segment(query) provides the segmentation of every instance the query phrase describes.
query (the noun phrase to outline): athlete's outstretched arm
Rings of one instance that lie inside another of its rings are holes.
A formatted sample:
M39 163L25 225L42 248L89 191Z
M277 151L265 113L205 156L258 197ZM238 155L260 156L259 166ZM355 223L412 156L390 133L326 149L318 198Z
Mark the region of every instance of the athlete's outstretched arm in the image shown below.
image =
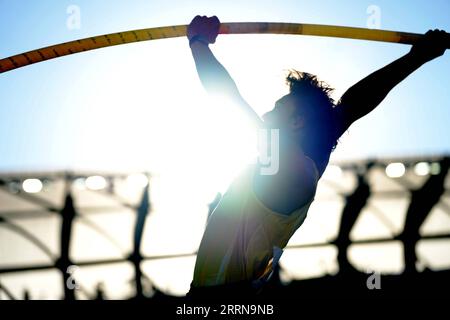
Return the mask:
M244 100L239 91L236 84L227 71L223 66L216 58L209 47L209 44L214 43L219 31L220 23L219 19L215 16L208 18L205 16L196 16L188 26L187 33L192 53L200 80L207 92L213 95L218 95L218 99L224 99L232 105L239 106L250 121L257 127L262 127L262 120L248 103Z
M423 39L412 47L409 53L379 70L371 74L357 83L345 92L335 109L336 120L338 137L344 133L352 123L369 113L378 106L392 89L414 71L427 62L444 54L449 35L443 31L435 30L433 31L429 30Z

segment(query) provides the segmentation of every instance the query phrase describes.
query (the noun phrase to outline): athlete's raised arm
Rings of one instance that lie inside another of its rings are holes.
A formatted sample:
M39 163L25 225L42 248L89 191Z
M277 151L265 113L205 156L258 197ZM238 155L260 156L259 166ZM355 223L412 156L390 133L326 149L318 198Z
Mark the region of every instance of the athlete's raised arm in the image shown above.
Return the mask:
M263 123L261 119L249 104L244 100L239 91L236 84L227 71L216 58L209 47L209 44L214 44L220 28L220 20L215 16L209 18L205 16L196 16L189 25L187 31L187 35L198 74L201 82L206 91L212 95L217 95L219 99L225 100L231 105L238 106L244 113L247 117L257 128L261 128Z
M338 137L344 133L352 123L366 115L376 108L383 100L393 88L425 63L434 59L444 54L449 37L449 35L443 31L439 30L429 30L421 40L411 48L410 52L395 61L364 78L349 89L345 93L341 98L335 110L336 123L338 127L337 131Z

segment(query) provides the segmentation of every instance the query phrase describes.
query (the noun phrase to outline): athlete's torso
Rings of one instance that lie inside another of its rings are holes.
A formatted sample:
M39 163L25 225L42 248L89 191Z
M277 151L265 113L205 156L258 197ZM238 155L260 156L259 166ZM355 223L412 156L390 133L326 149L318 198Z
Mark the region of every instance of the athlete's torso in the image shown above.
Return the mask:
M316 186L321 174L312 160L314 171L314 194L289 214L282 214L271 208L258 198L254 191L253 183L255 174L256 166L248 166L231 185L217 206L210 218L199 248L194 274L193 286L211 286L249 280L253 281L266 275L271 266L275 248L283 249L293 234L305 220L307 212L314 198Z

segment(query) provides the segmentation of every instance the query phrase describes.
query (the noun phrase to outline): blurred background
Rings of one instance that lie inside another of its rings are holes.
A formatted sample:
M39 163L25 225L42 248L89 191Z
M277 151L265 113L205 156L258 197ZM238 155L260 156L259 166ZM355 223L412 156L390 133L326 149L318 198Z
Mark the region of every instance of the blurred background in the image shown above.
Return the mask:
M127 299L137 297L181 297L189 290L196 254L208 216L235 175L256 156L255 139L235 111L208 98L199 81L186 38L143 42L107 48L60 58L14 70L0 75L0 299ZM292 238L280 261L280 269L272 284L273 292L309 294L326 289L333 292L396 294L430 293L421 289L442 289L450 284L450 179L447 175L450 150L449 64L448 54L425 65L394 89L378 108L354 124L342 137L321 182L305 223ZM196 15L216 15L224 22L289 22L339 25L424 33L431 28L450 30L450 3L446 1L274 1L209 2L205 1L38 1L4 1L0 1L0 58L53 44L102 34L142 28L186 24ZM314 73L334 87L336 100L355 82L408 52L410 46L343 39L274 35L223 35L210 47L235 80L246 100L261 114L273 108L275 101L288 91L283 79L288 68ZM369 290L366 279L380 275L382 290Z

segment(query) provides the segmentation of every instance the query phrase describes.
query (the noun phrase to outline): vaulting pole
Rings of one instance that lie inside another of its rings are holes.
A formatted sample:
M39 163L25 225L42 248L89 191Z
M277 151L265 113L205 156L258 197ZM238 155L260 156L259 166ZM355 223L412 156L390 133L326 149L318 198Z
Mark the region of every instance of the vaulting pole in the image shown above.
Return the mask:
M186 35L187 25L178 25L176 26L170 26L150 28L115 33L91 37L46 47L5 58L0 60L0 73L5 72L32 64L52 59L63 56L96 49L117 45L143 41L182 37ZM282 34L316 36L345 38L407 44L413 44L423 36L422 34L383 30L326 25L291 23L247 22L241 22L237 23L222 23L218 34ZM450 49L450 33L447 46Z

